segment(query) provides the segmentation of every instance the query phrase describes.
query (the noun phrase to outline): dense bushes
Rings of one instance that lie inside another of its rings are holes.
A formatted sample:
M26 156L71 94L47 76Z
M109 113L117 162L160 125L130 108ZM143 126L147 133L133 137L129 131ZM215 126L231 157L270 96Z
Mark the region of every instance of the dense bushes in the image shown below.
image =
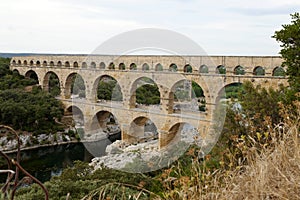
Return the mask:
M14 128L19 130L33 132L37 134L44 133L55 133L56 131L61 129L54 120L60 120L63 114L63 105L51 95L44 92L36 85L36 80L32 79L27 79L16 72L9 71L9 59L0 58L0 123L12 126ZM31 86L30 88L25 90L25 86Z

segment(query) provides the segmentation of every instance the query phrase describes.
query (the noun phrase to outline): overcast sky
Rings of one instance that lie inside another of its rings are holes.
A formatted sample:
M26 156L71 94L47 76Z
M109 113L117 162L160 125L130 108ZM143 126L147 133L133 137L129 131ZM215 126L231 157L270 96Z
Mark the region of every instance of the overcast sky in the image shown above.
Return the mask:
M141 28L159 28L172 30L182 34L195 41L210 55L277 55L280 48L278 43L271 38L275 30L281 29L281 25L291 22L290 13L300 12L300 0L187 0L111 0L107 1L97 0L2 0L0 4L0 17L1 21L0 38L0 52L9 52L16 53L20 52L37 53L90 53L102 43L110 38L123 32Z

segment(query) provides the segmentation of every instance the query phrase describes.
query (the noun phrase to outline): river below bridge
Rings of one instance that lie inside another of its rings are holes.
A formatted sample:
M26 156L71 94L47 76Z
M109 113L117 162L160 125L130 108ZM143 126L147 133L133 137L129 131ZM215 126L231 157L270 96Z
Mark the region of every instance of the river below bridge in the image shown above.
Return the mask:
M21 163L22 167L35 177L44 182L50 180L52 176L58 176L61 174L62 170L68 167L73 166L73 162L77 160L88 162L95 156L103 156L107 145L111 144L111 140L106 139L95 142L84 143L77 143L58 145L45 147L41 147L34 149L21 151ZM7 166L3 164L4 160L5 159L1 158L1 169L5 169ZM5 182L6 175L0 175L0 182ZM7 154L9 157L14 158L16 157L16 153ZM93 151L91 154L91 146ZM95 149L98 151L95 153Z

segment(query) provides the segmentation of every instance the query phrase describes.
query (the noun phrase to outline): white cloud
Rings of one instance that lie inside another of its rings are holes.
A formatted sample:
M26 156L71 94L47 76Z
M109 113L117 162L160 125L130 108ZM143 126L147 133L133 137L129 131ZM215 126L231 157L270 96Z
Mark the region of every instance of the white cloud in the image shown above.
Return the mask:
M0 37L4 40L0 45L0 52L41 52L64 53L89 53L101 43L113 36L133 29L151 27L164 28L179 32L186 35L200 44L211 54L225 54L236 55L249 54L270 55L278 53L278 45L275 40L270 38L274 31L280 28L282 23L289 23L290 19L289 14L300 9L300 3L296 0L287 0L283 1L273 0L262 1L258 0L248 1L228 0L223 2L219 0L206 1L202 0L168 0L164 1L154 0L150 1L130 0L118 0L104 1L92 0L88 1L80 0L10 0L1 3L1 11L2 27L0 31Z

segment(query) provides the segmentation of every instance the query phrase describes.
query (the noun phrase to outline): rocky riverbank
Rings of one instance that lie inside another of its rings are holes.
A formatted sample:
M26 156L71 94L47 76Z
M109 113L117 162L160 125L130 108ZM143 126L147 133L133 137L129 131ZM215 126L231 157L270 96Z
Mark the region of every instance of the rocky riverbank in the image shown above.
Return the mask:
M126 142L118 140L111 144L106 147L106 155L101 157L96 157L92 160L90 164L95 170L99 168L106 167L135 173L146 172L156 170L165 167L169 165L180 157L187 149L190 145L194 144L199 145L203 144L202 138L197 137L198 133L196 129L187 128L181 131L178 138L174 139L173 143L164 148L159 148L159 143L158 139L136 144L127 144Z
M70 136L65 133L61 132L62 133L48 134L42 134L37 136L33 136L33 135L29 133L20 135L19 137L20 139L21 147L20 145L21 150L25 150L34 149L42 147L43 147L66 144L75 143L79 142L79 140L75 137ZM12 153L17 151L17 145L18 145L17 141L12 134L8 136L4 136L0 137L0 150L6 153Z

